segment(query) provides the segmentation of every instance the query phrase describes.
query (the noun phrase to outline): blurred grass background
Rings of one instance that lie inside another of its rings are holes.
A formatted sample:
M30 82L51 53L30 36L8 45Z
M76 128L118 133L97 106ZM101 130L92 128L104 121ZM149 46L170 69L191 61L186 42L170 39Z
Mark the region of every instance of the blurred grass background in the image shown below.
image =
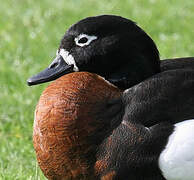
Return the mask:
M48 65L54 57L61 38L68 27L72 24L85 17L103 14L114 14L129 18L137 22L155 41L159 49L162 58L180 57L187 56L194 56L194 1L190 0L146 0L138 0L134 1L130 0L106 0L102 1L88 0L19 0L0 0L0 179L11 180L45 179L42 174L37 165L32 143L33 112L41 92L47 84L31 87L26 86L26 79L30 76L37 73Z

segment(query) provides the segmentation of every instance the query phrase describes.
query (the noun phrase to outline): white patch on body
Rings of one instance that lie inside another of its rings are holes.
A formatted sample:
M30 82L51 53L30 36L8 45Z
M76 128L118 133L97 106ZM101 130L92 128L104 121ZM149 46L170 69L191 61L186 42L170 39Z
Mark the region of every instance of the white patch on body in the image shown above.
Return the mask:
M159 166L162 172L164 177L168 180L194 180L194 120L192 119L175 124L175 128L173 133L169 136L169 139L167 144L165 148L160 155L159 160Z
M76 37L74 41L75 41L76 45L80 46L81 47L89 45L92 41L97 39L97 36L84 34L81 34L77 37ZM79 43L79 40L83 38L86 38L87 40L87 41L83 43Z
M76 64L75 60L71 54L69 54L69 52L64 49L60 49L58 53L58 55L61 55L66 63L69 65L72 65L73 63L74 67L73 70L75 71L79 71L79 69Z

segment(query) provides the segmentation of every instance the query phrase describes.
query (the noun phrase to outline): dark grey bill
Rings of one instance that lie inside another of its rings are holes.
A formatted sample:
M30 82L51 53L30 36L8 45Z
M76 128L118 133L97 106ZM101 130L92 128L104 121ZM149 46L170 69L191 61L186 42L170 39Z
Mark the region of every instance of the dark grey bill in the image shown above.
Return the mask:
M48 68L47 68L36 75L33 76L27 80L27 84L30 86L39 84L51 81L56 79L66 74L73 72L73 65L68 65L64 60L62 57L63 56L58 55L53 61Z

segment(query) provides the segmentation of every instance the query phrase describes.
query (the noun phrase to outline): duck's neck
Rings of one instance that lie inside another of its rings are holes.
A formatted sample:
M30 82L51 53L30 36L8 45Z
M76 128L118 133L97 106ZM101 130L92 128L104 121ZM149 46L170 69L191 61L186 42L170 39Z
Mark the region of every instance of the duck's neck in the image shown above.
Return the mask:
M159 59L149 60L145 57L139 54L133 57L129 57L129 60L125 64L118 66L117 70L113 73L107 78L111 83L123 90L131 87L137 84L154 75L160 72L160 63ZM137 61L138 59L138 63Z

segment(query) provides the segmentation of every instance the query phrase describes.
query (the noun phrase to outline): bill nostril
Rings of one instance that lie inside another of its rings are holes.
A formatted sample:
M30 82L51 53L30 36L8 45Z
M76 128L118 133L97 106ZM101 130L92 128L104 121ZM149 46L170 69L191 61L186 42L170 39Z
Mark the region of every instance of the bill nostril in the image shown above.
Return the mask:
M56 62L52 63L49 67L49 69L55 68L58 64L59 63Z

